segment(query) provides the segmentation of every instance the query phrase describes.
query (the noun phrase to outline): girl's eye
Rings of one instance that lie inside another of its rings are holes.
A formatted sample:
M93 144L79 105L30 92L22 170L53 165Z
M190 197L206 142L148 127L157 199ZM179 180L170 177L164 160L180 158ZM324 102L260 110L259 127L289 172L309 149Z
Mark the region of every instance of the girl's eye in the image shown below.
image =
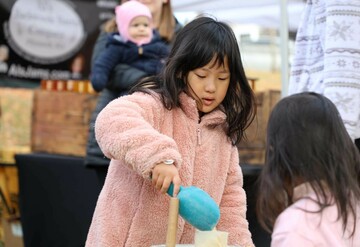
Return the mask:
M196 75L196 76L202 79L206 77L206 76L201 75L197 74Z
M226 78L218 78L219 80L224 81L228 79L228 77L224 77Z

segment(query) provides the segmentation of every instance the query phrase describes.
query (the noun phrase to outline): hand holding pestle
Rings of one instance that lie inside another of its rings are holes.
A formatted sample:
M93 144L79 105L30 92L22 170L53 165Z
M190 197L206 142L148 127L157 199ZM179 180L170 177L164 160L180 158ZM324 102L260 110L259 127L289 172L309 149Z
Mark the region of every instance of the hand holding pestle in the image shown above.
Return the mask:
M206 192L201 189L197 187L193 186L186 187L180 186L180 191L177 196L179 200L179 212L180 216L190 224L199 230L204 231L209 231L214 229L218 222L220 217L220 211L218 206L212 198ZM171 197L173 194L173 184L171 184L167 192Z

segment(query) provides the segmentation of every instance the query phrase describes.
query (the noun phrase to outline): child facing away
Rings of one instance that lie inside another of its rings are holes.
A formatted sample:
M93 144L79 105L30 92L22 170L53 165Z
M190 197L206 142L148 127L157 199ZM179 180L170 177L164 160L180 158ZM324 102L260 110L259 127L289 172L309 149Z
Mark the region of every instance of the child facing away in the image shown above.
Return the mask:
M360 188L359 184L360 168L360 155L355 145L346 130L336 106L326 97L313 92L306 92L286 97L279 101L272 111L269 119L267 133L266 160L259 180L257 208L257 215L260 222L272 235L271 247L321 246L360 246Z
M86 247L99 246L148 246L166 243L169 197L166 193L170 184L174 183L174 196L179 192L179 186L196 186L207 192L219 206L221 215L216 229L229 232L229 245L253 246L246 216L246 195L243 187L243 177L239 162L239 156L236 144L243 138L244 131L252 121L256 110L254 96L243 69L240 53L234 33L228 25L208 17L199 17L188 23L177 35L163 71L159 75L145 79L134 88L132 94L121 97L110 102L99 114L95 126L96 137L103 152L111 160L104 186L99 196L86 243ZM195 228L179 217L177 236L177 242L181 244L194 244Z
M108 41L105 49L94 63L91 72L90 80L94 89L98 92L105 88L112 70L118 63L126 63L139 69L146 72L149 75L154 75L160 72L164 63L164 59L168 56L169 50L168 46L161 38L158 32L152 28L152 16L148 7L140 2L134 0L123 3L115 8L117 28L119 32L109 34Z

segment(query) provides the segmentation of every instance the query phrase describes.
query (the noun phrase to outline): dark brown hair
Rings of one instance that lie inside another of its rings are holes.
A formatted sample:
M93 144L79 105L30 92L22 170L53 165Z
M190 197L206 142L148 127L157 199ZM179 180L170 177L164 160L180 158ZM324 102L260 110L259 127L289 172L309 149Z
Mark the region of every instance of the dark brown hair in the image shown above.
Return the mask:
M318 198L314 201L319 205L319 210L311 213L320 213L330 205L336 204L339 213L337 218L342 220L344 233L347 228L349 216L356 218L356 206L360 200L360 154L346 130L336 106L328 98L316 93L306 92L286 97L279 101L272 111L268 122L265 164L259 177L257 207L257 216L260 223L270 233L279 214L294 202L292 197L294 187L304 182L309 183ZM353 226L353 236L356 226L356 220Z
M179 106L179 94L187 89L187 77L189 72L207 65L215 56L217 64L224 65L226 59L228 61L230 76L230 84L222 104L225 113L227 117L227 134L231 139L234 145L239 143L244 136L244 132L253 120L256 112L255 100L253 92L245 75L236 38L230 26L224 23L209 17L199 17L189 23L182 29L177 34L164 69L160 75L144 79L131 90L138 91L149 92L149 89L161 93L164 105L168 109Z

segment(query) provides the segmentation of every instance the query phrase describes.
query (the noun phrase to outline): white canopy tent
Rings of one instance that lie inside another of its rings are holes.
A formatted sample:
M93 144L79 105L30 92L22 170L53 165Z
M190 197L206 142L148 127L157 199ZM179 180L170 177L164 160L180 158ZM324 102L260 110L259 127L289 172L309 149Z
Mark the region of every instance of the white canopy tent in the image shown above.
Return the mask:
M281 50L282 91L282 95L286 95L288 87L288 76L289 66L288 59L289 55L288 48L288 35L289 31L296 31L299 23L300 17L304 7L305 3L303 0L257 0L253 1L243 0L171 0L172 5L176 15L182 16L187 15L194 17L199 14L205 13L213 16L220 20L224 21L230 24L254 24L270 28L275 28L280 31L281 41Z
M171 0L172 5L176 13L207 13L214 16L220 20L223 20L231 23L244 24L257 24L262 26L275 28L280 26L280 21L282 17L281 12L281 5L286 7L288 15L292 17L287 20L290 31L291 30L296 30L298 25L299 19L304 6L304 0L256 0L252 1L246 0Z

